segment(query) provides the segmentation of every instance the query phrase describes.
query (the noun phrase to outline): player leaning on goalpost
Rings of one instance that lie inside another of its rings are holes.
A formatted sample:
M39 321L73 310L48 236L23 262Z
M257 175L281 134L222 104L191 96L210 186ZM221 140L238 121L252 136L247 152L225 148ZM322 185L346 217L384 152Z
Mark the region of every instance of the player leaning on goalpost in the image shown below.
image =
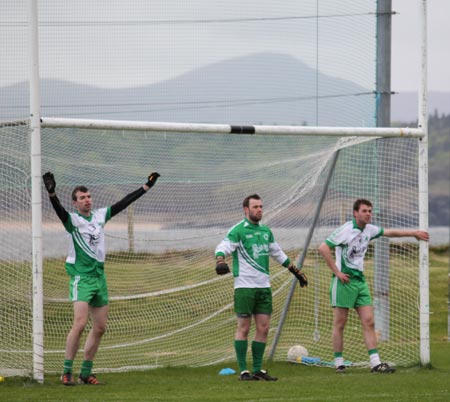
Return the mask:
M263 205L261 199L256 193L244 198L243 205L245 219L231 228L225 238L216 248L215 253L217 274L222 275L229 273L230 269L225 262L225 256L232 254L233 258L234 293L234 306L237 317L237 327L234 344L240 375L239 379L243 381L255 380L274 381L278 378L269 375L266 370L261 369L269 328L272 309L272 297L269 274L269 255L285 267L298 279L301 287L307 286L307 279L305 274L293 264L277 243L269 227L260 223L263 213ZM248 372L246 359L248 344L248 335L253 315L256 327L255 336L251 346L253 361L253 373Z
M374 316L370 291L365 279L363 271L364 258L370 241L381 236L394 237L414 237L418 240L428 241L429 237L427 232L419 230L408 230L386 229L370 224L372 216L372 203L364 199L359 199L354 202L353 209L354 219L346 223L333 232L320 246L319 250L333 274L330 289L330 297L334 315L332 340L334 352L336 372L341 373L345 372L343 353L343 342L344 329L347 321L349 309L354 307L361 322L365 343L370 357L371 372L380 373L392 373L396 370L386 363L382 363L377 349L377 341L374 324ZM334 261L331 250L334 247L336 260Z
M43 175L44 185L49 194L51 203L57 215L62 222L71 239L69 252L65 266L70 279L69 283L70 299L73 303L74 314L72 327L67 336L63 374L61 378L62 384L69 386L76 385L72 375L73 367L73 362L78 350L82 334L87 324L90 314L92 321L92 328L87 337L84 348L84 355L78 380L79 384L101 385L92 371L93 361L106 327L108 312L108 292L106 280L104 273L105 249L104 240L104 225L114 216L126 208L149 190L156 182L160 175L155 172L150 174L146 183L141 187L126 196L120 201L109 207L92 210L92 199L89 190L83 186L76 186L72 193L72 199L76 212L68 213L61 204L55 192L56 184L54 176L50 171Z

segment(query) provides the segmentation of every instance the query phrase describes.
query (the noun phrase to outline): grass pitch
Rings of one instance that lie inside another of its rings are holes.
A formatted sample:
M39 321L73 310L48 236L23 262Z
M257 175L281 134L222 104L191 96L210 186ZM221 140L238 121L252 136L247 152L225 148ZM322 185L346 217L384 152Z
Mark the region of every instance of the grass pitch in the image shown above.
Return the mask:
M115 401L228 401L256 401L261 402L272 401L377 401L381 400L398 401L430 401L437 402L450 400L449 372L450 346L443 342L433 344L433 359L437 360L433 368L419 368L399 369L395 374L371 374L368 369L349 369L347 374L336 374L333 369L281 363L272 364L268 366L270 372L280 377L277 382L239 382L237 375L219 376L218 372L223 366L211 366L200 368L169 368L122 374L103 374L100 379L107 383L102 386L85 386L63 387L56 376L47 376L44 386L19 379L10 379L0 385L0 401L81 401L92 402Z
M226 364L196 368L171 367L140 372L100 374L98 378L107 384L101 386L86 386L64 387L59 383L59 376L46 376L44 384L38 384L28 379L18 378L7 378L5 382L0 383L0 401L22 402L31 401L47 402L60 401L110 402L117 401L212 401L256 401L260 402L291 401L346 401L353 402L386 400L391 401L430 401L437 402L450 400L450 344L448 340L447 325L448 278L449 264L448 249L433 251L430 258L431 362L430 367L421 367L399 368L395 374L371 374L368 369L349 368L347 374L336 374L333 369L278 362L266 365L270 373L279 377L278 382L239 382L237 375L221 376L217 374L222 367L237 368L234 362Z

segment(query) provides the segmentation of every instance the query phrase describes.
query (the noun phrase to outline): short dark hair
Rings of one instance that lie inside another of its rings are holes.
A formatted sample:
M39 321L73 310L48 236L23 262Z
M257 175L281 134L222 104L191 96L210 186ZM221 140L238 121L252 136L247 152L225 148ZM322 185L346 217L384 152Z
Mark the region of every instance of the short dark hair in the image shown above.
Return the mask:
M72 199L73 201L77 201L77 192L85 192L83 193L89 192L88 188L84 186L77 186L73 189L72 194Z
M371 202L369 200L365 199L358 199L354 202L353 207L353 211L357 211L359 210L361 205L365 205L373 208L373 206Z
M243 200L243 207L249 207L249 203L250 199L261 200L261 197L257 194L253 194L248 196Z

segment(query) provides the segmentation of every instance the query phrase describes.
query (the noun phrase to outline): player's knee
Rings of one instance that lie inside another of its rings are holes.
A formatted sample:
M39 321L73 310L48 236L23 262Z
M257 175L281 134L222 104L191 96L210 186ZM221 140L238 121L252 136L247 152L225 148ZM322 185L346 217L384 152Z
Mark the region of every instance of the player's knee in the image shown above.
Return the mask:
M257 325L256 329L258 333L263 335L267 335L269 331L270 325L269 323L263 323L258 325Z
M257 332L258 337L262 337L267 338L269 332L269 328L263 328L258 331Z
M347 322L347 318L345 317L341 317L343 318L335 319L334 322L334 327L336 330L340 330L340 331L344 330L345 326Z
M82 317L76 317L73 322L72 329L77 332L83 332L85 328L87 325L88 320L86 318Z
M236 331L236 335L237 339L247 339L249 332L249 327L238 327Z
M93 330L98 336L102 336L106 331L107 326L105 325L107 324L96 324L95 326L94 324Z
M374 328L375 324L374 317L366 317L361 319L361 323L364 328L368 328L369 329Z

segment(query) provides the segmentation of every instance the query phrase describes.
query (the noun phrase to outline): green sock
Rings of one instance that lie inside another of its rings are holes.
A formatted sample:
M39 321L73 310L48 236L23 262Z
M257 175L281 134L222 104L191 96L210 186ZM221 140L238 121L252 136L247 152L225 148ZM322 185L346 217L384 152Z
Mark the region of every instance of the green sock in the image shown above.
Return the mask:
M69 360L65 359L64 362L63 374L65 374L72 373L73 369L73 360Z
M247 364L246 360L248 345L248 341L246 340L235 340L234 343L235 350L239 369L241 372L245 370L247 370Z
M83 360L81 367L81 373L80 373L82 377L87 377L92 374L91 373L93 365L93 361L85 360Z
M261 370L262 368L263 358L266 345L266 343L259 342L257 341L253 341L252 344L253 367L253 372L257 372Z

